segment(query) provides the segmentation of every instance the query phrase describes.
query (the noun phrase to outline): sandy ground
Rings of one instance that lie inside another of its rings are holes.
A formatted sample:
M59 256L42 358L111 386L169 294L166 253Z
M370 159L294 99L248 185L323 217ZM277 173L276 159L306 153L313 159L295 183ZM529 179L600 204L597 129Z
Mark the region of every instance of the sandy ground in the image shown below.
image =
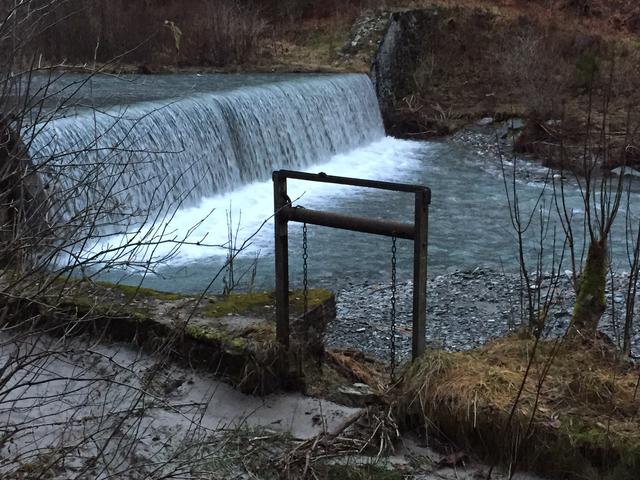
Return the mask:
M296 439L308 439L325 430L330 432L340 427L360 410L292 393L282 393L260 398L242 394L208 374L189 370L159 361L160 356L142 354L125 345L109 346L83 343L80 339L64 340L32 336L15 339L3 335L0 363L16 370L8 382L0 391L0 432L11 435L0 454L0 473L9 474L20 464L34 470L52 461L57 456L65 458L54 470L57 478L147 478L157 469L155 478L161 478L160 473L172 470L187 472L189 464L209 444L217 449L221 432L226 435L235 430L265 430L270 435L285 434Z
M78 338L65 339L1 332L0 339L0 478L95 479L222 479L231 478L246 479L277 478L279 471L273 469L273 460L301 440L310 439L324 432L335 432L360 413L360 409L347 407L296 393L280 393L261 398L243 394L205 372L187 369L161 360L162 356L143 353L123 344L108 345ZM408 435L401 438L392 457L341 457L333 461L352 465L373 464L402 472L407 478L424 480L484 478L488 467L467 459L449 466L447 453L438 453L416 437ZM507 477L499 473L491 477L499 480ZM271 461L271 471L261 470ZM519 476L523 480L535 477Z

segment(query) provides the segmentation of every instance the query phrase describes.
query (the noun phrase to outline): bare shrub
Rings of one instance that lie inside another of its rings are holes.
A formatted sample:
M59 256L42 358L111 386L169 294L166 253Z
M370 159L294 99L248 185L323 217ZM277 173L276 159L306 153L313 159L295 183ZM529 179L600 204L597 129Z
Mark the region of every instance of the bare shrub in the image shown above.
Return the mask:
M198 63L216 66L244 63L252 60L260 44L261 38L265 35L268 24L258 8L244 8L236 2L223 1L216 4L206 3L203 8L203 14L192 24L185 26L185 43L183 55L188 58L193 57Z
M83 64L93 60L103 63L115 57L124 55L124 61L145 64L208 64L218 66L246 62L255 53L266 31L268 23L254 3L229 0L190 0L186 2L132 2L124 0L68 0L54 7L49 15L55 18L48 28L39 30L36 45L44 58L49 64L61 62ZM182 33L182 41L177 45L172 31L166 28L168 24L175 25Z
M531 116L538 119L559 118L562 111L562 101L572 81L573 68L570 59L566 59L563 46L558 39L548 35L540 30L531 28L524 30L511 39L511 46L505 52L502 65L504 75L522 88L522 100Z
M378 0L327 0L323 1L309 0L269 0L271 1L261 2L265 9L272 12L275 12L276 16L284 18L288 21L296 21L304 19L316 19L340 15L347 16L356 15L366 8L379 7L384 6L386 2Z

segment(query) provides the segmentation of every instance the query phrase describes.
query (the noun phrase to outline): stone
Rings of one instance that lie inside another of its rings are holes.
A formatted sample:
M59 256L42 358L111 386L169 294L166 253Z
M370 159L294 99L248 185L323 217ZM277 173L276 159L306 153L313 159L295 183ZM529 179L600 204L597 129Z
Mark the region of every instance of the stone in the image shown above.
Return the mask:
M377 398L376 394L368 385L361 383L355 383L351 386L342 386L338 388L338 392L358 404L374 402Z
M493 124L494 122L495 121L493 117L484 117L476 122L476 125L481 126L488 126Z
M508 128L511 130L520 130L524 128L525 124L525 123L524 119L520 118L512 118L507 121Z
M611 170L611 173L617 176L622 176L620 175L635 177L640 177L640 171L634 169L629 167L624 168L622 167L618 167Z

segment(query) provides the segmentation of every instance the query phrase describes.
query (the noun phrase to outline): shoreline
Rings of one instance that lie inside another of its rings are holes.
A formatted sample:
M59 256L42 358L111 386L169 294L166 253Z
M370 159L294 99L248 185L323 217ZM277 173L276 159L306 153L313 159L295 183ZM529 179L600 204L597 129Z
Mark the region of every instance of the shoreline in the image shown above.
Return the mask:
M475 269L444 274L429 279L427 289L427 348L455 351L467 350L479 347L494 339L519 330L522 318L526 321L526 307L521 317L520 298L524 292L520 287L520 278L518 273L503 273L479 267ZM337 318L328 325L326 335L327 347L334 347L358 349L383 361L389 362L390 325L390 285L386 283L367 284L352 284L336 292ZM561 274L557 290L550 308L543 337L556 338L565 333L571 319L575 295L567 274ZM404 361L410 358L411 339L412 280L399 282L398 287L397 327L396 335L397 360ZM600 322L600 330L616 344L617 330L624 321L620 317L624 312L625 300L620 288L625 273L618 273L614 275L616 289L613 294L614 317L611 302L611 277L608 278L606 294L609 305ZM634 330L632 350L633 355L640 355L640 329L637 325ZM550 279L547 274L542 281L542 297L546 292Z

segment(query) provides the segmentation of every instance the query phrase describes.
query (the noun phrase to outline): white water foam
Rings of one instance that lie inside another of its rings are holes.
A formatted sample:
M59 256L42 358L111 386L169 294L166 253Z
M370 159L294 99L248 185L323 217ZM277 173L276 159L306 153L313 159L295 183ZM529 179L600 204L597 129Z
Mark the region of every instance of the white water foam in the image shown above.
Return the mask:
M203 199L198 206L179 210L159 227L155 225L142 225L135 233L111 237L106 241L95 245L83 256L94 257L100 263L126 258L129 265L139 265L161 261L168 265L188 264L204 258L224 256L228 253L228 219L231 218L236 247L245 246L241 255L253 255L258 251L272 250L273 227L270 218L273 214L273 187L271 179L246 185L232 192ZM328 162L317 164L303 170L316 173L323 172L332 175L411 183L413 176L422 163L417 153L425 150L425 144L386 137L361 148L332 157ZM358 194L364 189L323 183L290 181L288 188L289 195L295 204L309 208L330 209L330 205L340 203L342 198ZM149 243L149 247L139 247L138 242Z

